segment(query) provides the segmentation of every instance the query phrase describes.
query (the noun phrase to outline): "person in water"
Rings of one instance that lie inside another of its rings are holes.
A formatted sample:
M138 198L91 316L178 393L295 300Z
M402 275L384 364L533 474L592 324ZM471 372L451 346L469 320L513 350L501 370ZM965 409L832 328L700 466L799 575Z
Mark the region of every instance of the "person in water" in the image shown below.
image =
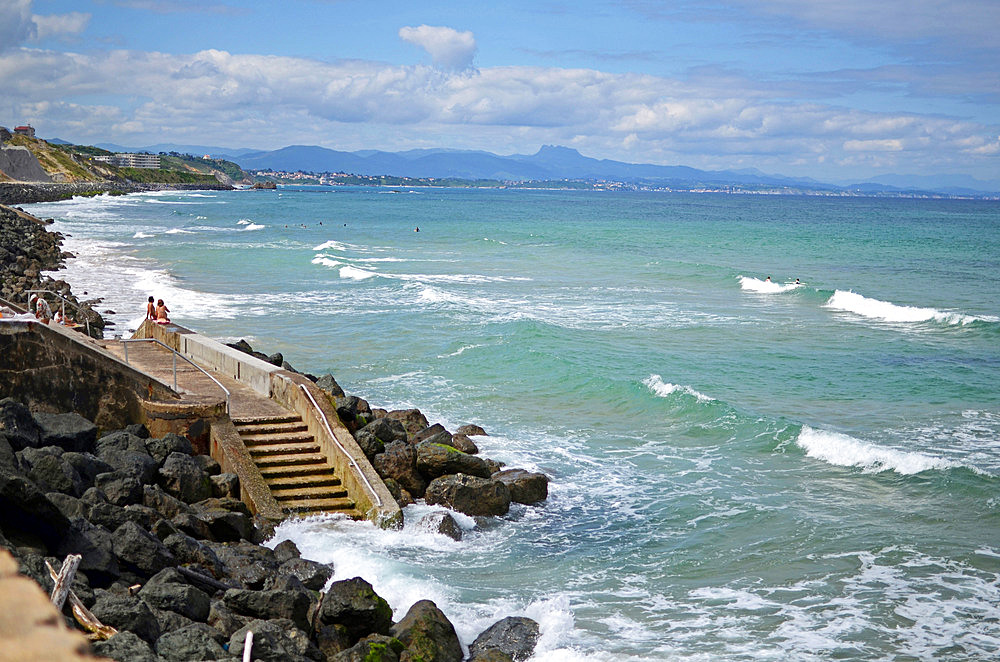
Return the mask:
M768 283L772 282L771 279L770 275L768 275L765 280L764 282L768 282Z
M153 296L149 296L147 301L146 318L148 320L156 320L156 309Z
M168 315L169 311L162 299L158 299L155 311L156 315L156 323L162 324L166 324L170 322Z

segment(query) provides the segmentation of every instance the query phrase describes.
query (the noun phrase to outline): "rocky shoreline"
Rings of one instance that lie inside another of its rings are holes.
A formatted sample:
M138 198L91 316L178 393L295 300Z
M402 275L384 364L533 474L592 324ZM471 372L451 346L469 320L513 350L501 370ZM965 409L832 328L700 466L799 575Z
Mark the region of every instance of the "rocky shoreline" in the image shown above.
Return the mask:
M106 323L102 316L92 308L102 300L98 298L82 301L75 297L68 282L43 275L42 271L54 271L63 267L64 260L75 256L61 250L63 236L59 233L49 231L44 227L50 221L42 221L18 209L0 205L0 297L23 308L27 308L27 291L32 290L45 290L56 293L72 303L67 308L67 314L81 324L88 323L92 336L101 337ZM54 312L62 305L57 296L43 295L48 301Z
M98 181L96 182L52 183L18 182L0 182L0 204L9 205L59 201L82 195L117 194L169 190L232 190L232 186L221 184L216 185L204 184L147 184L113 181Z

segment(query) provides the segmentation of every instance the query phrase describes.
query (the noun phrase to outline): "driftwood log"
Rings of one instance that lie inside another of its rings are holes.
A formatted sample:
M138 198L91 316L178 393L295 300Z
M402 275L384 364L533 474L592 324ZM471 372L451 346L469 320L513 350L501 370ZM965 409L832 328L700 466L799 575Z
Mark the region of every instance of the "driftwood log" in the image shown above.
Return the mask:
M102 624L93 613L88 610L72 590L73 589L67 589L67 598L72 608L74 616L79 624L91 634L87 635L93 640L105 640L118 633L115 628ZM59 575L47 560L45 564L53 580L58 582Z

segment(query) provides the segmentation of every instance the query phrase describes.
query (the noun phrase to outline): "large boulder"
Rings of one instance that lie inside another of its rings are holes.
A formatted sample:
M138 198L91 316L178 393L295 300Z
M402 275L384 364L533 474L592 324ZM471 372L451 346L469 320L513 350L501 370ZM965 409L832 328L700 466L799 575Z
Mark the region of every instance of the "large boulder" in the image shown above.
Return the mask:
M98 451L98 458L111 466L113 470L121 471L133 475L144 485L155 482L159 465L146 451L136 451L129 449L121 450L113 447Z
M416 467L417 451L410 443L396 441L387 445L384 452L374 457L372 462L373 466L382 478L390 478L396 480L400 486L416 498L423 496L427 483Z
M269 582L273 580L279 567L273 551L266 547L256 545L245 541L235 543L204 543L214 551L228 571L228 575L239 582L244 587L249 589L260 590Z
M37 447L41 445L41 431L40 427L26 406L11 398L0 399L0 432L4 433L12 449L16 451L28 447Z
M196 623L162 635L156 643L155 650L157 654L163 662L185 662L229 659L231 657L224 647L228 642L224 635L217 630L205 624Z
M461 426L456 430L456 434L463 434L469 436L487 436L487 432L480 426L473 424L467 424Z
M149 605L157 609L172 611L194 621L203 622L208 618L211 602L209 595L197 588L187 583L187 578L174 568L167 568L158 573L145 583L139 592L139 596L143 598Z
M71 464L87 485L93 485L96 478L99 474L111 472L114 470L111 466L91 453L65 452L62 456L63 460Z
M407 435L406 430L398 420L383 418L379 418L359 429L354 435L360 447L369 459L384 451L385 445L395 441L407 441Z
M35 413L34 417L39 426L42 445L56 445L68 451L83 452L89 452L93 451L97 436L97 427L91 422L76 413L50 414L46 413Z
M176 560L170 552L161 541L134 522L129 521L116 529L112 537L114 554L125 567L134 570L145 577L151 577L165 568L176 565Z
M469 437L469 436L463 433L454 433L452 437L450 445L462 452L472 455L475 455L479 453L479 448Z
M392 634L405 646L409 659L430 662L462 662L463 652L455 628L440 609L431 600L420 600L412 606L402 620L392 628Z
M502 482L463 474L441 476L435 479L428 485L425 495L425 500L429 505L439 504L466 514L476 516L494 516L503 515L508 512L510 503L510 491Z
M12 538L12 534L17 531L24 532L39 538L52 549L56 548L64 538L70 527L70 521L41 491L33 482L21 474L8 469L0 468L0 513L2 517L4 534L8 538Z
M524 504L533 504L547 499L548 477L541 473L531 472L521 469L508 469L493 474L492 478L504 483L510 491L512 502Z
M279 576L291 576L299 580L306 589L317 591L321 590L333 575L334 569L332 565L301 558L292 558L283 562L278 570Z
M242 659L247 631L253 631L252 652L253 659L263 662L306 662L311 661L324 662L326 658L309 638L306 632L294 626L291 621L281 619L277 620L254 620L231 635L228 645L229 653L238 659Z
M309 594L304 590L278 590L260 591L241 589L231 589L226 591L223 599L227 607L239 614L261 619L290 619L299 629L308 630L310 626L308 615L312 601Z
M430 479L449 474L465 474L482 478L489 478L492 472L489 464L481 458L461 452L451 446L427 440L416 444L416 467L425 476Z
M110 503L122 507L131 504L141 503L143 499L143 486L134 474L124 471L118 470L110 472L98 474L95 479L94 484L107 498Z
M98 619L103 623L121 631L125 630L133 633L149 644L155 644L161 633L157 619L145 601L138 596L127 595L98 590L95 594L96 598L91 610Z
M181 500L166 493L163 489L158 486L152 485L143 485L143 497L142 501L143 505L159 513L162 517L171 518L181 513L192 513L192 508Z
M28 475L42 490L59 492L73 496L81 496L86 488L85 482L73 466L60 456L47 454L39 457L32 463Z
M72 526L67 530L55 551L57 555L64 558L67 554L78 554L82 556L79 569L99 581L109 580L118 574L119 568L113 535L103 528L95 525L84 518L72 519Z
M94 653L100 657L114 660L118 662L159 662L159 658L155 654L149 644L132 632L125 630L121 630L116 634L107 640L94 642L92 646ZM101 619L104 624L109 623Z
M176 452L188 455L192 455L194 451L192 444L187 438L173 433L168 433L162 438L145 439L145 446L149 454L161 465L162 465L170 454Z
M214 540L234 542L241 540L253 540L255 536L254 524L249 510L244 502L230 498L210 498L193 505L195 515L202 521L206 523Z
M376 594L370 583L359 577L334 582L323 598L320 606L319 615L320 622L324 625L344 625L348 636L354 641L368 634L389 634L392 624L392 610L386 601Z
M452 435L443 425L437 423L426 427L410 437L410 442L417 445L423 441L433 439L435 443L442 443L446 444L450 443Z
M538 623L527 617L507 617L496 623L479 635L470 647L470 660L475 660L491 649L498 650L508 655L515 662L521 662L531 656L537 643L539 635L539 628Z
M160 483L167 492L184 502L189 504L198 502L212 497L212 486L210 478L202 469L198 462L190 455L179 452L172 452L167 457L159 471Z
M429 425L425 416L417 409L408 409L404 410L395 410L387 412L385 417L391 419L400 421L411 438Z
M335 402L338 415L343 423L352 433L359 429L368 423L373 417L370 407L367 401L355 396L344 396L335 398Z
M327 656L328 662L401 662L400 654L405 652L402 642L392 637L380 635L373 635L366 638L349 648L331 656ZM414 658L410 662L417 662L420 658Z
M319 377L316 382L316 386L325 391L332 397L343 397L345 394L343 390L331 374L327 373Z
M425 516L418 521L417 527L423 529L444 535L456 541L460 541L463 535L462 530L454 518L448 512L434 512Z

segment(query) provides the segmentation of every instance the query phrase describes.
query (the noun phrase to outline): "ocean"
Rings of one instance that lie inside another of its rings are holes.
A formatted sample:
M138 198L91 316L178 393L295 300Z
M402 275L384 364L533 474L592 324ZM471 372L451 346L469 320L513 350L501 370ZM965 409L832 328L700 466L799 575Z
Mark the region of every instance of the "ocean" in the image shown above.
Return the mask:
M480 521L458 516L466 536L459 542L419 529L417 521L434 507L410 505L402 532L323 516L282 524L273 544L291 538L308 558L335 563L336 579L363 576L401 617L416 599L431 598L454 623L465 646L500 617L523 614L540 622L542 635L533 660L986 660L1000 656L1000 202L988 201L557 191L284 187L275 191L161 192L24 206L68 236L63 247L78 256L56 275L71 282L78 297L101 295L118 334L142 321L147 296L165 299L175 322L226 342L244 338L266 354L280 351L295 368L318 375L330 371L345 389L385 409L419 407L433 423L482 425L491 435L475 439L485 456L551 476L549 498L542 506L514 506L507 517Z

